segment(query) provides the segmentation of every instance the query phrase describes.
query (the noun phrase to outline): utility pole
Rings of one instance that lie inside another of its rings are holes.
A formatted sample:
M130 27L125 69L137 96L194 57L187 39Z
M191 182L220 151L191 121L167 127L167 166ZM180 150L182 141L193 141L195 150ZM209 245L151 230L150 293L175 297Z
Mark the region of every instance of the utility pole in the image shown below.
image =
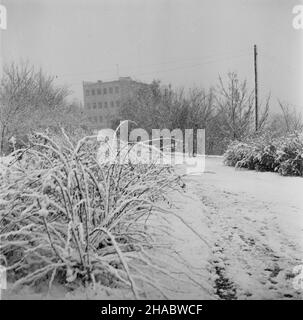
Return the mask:
M255 82L255 129L257 132L259 128L258 127L258 85L257 62L257 47L258 46L254 45L254 64Z

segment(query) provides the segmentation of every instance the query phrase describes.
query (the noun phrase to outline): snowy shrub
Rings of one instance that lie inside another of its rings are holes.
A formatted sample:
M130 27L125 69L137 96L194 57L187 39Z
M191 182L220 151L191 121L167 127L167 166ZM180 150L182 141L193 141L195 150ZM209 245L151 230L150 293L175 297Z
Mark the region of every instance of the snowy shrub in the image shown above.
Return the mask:
M276 170L282 175L303 176L303 137L299 135L292 134L284 139L279 139L277 144L278 146L276 161L277 165Z
M261 136L247 139L245 142L241 142L235 141L230 144L224 155L224 162L226 165L251 169L261 171L271 171L278 172L282 175L288 175L303 176L303 142L302 135L296 134L292 134L287 136L272 139L267 136Z
M248 161L249 160L247 156L250 153L251 147L249 144L236 141L230 144L227 150L224 155L224 163L230 166L236 166L239 162L243 161L243 166L247 167L244 165L244 161Z
M0 178L0 255L5 259L9 278L14 283L14 287L24 284L31 285L48 280L50 288L54 281L74 284L97 283L107 286L125 286L131 289L135 297L139 297L139 283L146 283L153 286L153 282L144 273L144 267L156 268L157 264L150 258L146 250L154 245L155 239L146 224L152 214L166 214L165 210L158 200L166 200L166 191L179 188L179 177L173 173L170 167L151 164L137 164L101 163L97 161L96 155L99 146L95 137L86 137L76 142L63 133L63 138L54 137L44 134L35 134L30 138L28 147L19 150L11 155L12 160ZM142 265L141 270L142 274L138 274L134 261ZM157 267L157 273L163 270Z

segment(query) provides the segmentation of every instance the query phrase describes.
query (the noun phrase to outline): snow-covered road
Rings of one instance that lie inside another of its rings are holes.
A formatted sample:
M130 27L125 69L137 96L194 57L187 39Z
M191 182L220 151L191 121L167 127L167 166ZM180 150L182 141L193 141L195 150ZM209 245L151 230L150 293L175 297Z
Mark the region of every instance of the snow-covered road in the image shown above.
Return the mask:
M210 241L212 245L211 263L216 295L223 299L303 299L303 289L295 289L293 284L296 280L293 270L295 266L303 264L303 179L299 177L282 177L276 174L234 169L223 165L221 158L206 158L206 172L198 176L190 176L185 179L188 186L202 202L203 209L201 213L210 233Z

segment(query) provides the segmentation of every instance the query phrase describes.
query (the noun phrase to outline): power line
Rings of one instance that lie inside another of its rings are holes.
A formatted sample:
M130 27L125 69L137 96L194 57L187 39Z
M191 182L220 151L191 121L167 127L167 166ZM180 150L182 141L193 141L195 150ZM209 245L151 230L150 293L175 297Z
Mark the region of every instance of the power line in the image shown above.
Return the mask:
M198 67L214 63L230 60L241 57L249 57L252 55L247 53L246 54L236 55L231 56L218 59L209 60L201 63L194 64L183 66L165 69L156 70L149 72L137 73L136 76L142 76L151 74L155 74L168 72L177 70L181 70L185 69ZM103 81L111 81L117 79L113 77L109 78L103 79ZM68 84L73 85L79 84L78 85L82 84L81 85L83 84L78 82L74 82Z
M144 75L148 74L161 73L169 71L180 70L184 69L197 67L202 66L209 64L223 61L241 57L245 56L247 57L251 55L249 54L244 54L240 55L232 56L231 57L220 59L211 60L203 63L195 64L192 65L179 67L171 68L163 70L158 70L150 72L139 73L138 75Z
M199 61L216 56L220 56L217 58L219 58L232 55L229 53L224 53L222 54L219 53L215 54L209 54L205 56L201 57L186 59L176 59L158 63L147 64L134 66L135 65L129 65L123 66L119 65L119 69L136 70L143 67L149 67L178 63L188 62ZM113 65L112 67L104 69L98 69L94 71L78 73L57 74L57 76L61 77L70 76L80 76L92 74L96 74L100 72L113 71L116 67L118 65ZM242 50L241 50L236 53L244 53L248 52L247 48Z

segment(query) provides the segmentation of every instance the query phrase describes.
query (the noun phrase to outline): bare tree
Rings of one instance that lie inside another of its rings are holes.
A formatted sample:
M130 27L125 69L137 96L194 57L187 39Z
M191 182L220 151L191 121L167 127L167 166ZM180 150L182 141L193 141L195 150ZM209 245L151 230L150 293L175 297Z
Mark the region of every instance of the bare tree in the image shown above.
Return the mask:
M226 85L219 75L219 84L217 88L217 94L216 98L217 106L217 110L219 114L216 120L220 121L221 133L224 137L228 137L232 139L240 139L246 135L247 135L251 128L251 121L253 113L253 91L248 90L246 80L241 82L240 82L236 73L228 73L228 81Z
M266 99L265 102L264 107L262 103L259 106L259 112L260 116L258 120L258 131L261 132L265 129L268 123L269 112L271 95L269 94Z
M211 88L208 93L203 89L193 88L195 89L190 90L188 98L189 109L188 110L187 125L191 128L205 128L208 123L214 116L214 90Z
M76 119L84 119L84 117L71 116L76 113L81 116L81 112L79 108L73 108L67 103L66 99L69 94L68 88L55 86L54 77L46 76L41 70L37 71L27 63L22 63L19 65L13 63L4 67L4 74L0 83L0 154L2 154L9 141L12 136L19 137L23 137L31 131L42 128L63 126L69 124ZM77 121L76 125L80 125Z
M253 90L249 90L247 84L247 80L240 81L236 73L234 72L228 74L228 80L225 85L221 77L219 77L219 84L217 88L217 93L216 97L217 105L217 114L216 121L221 125L217 128L221 131L221 136L224 138L228 138L233 140L238 139L240 140L253 133L255 133L254 118L254 99ZM264 106L261 102L259 106L259 116L257 132L261 132L266 126L268 118L270 101L270 93L265 101Z
M294 107L291 107L289 104L283 103L278 99L278 103L280 107L280 113L276 113L271 116L270 121L268 125L268 129L273 136L282 136L291 133L302 132L303 128L302 114Z
M280 131L283 130L287 133L292 133L298 131L302 131L303 127L302 116L296 109L297 108L293 107L292 108L288 105L278 100L278 102L282 112L282 117L278 117L276 118L278 126L280 127Z

